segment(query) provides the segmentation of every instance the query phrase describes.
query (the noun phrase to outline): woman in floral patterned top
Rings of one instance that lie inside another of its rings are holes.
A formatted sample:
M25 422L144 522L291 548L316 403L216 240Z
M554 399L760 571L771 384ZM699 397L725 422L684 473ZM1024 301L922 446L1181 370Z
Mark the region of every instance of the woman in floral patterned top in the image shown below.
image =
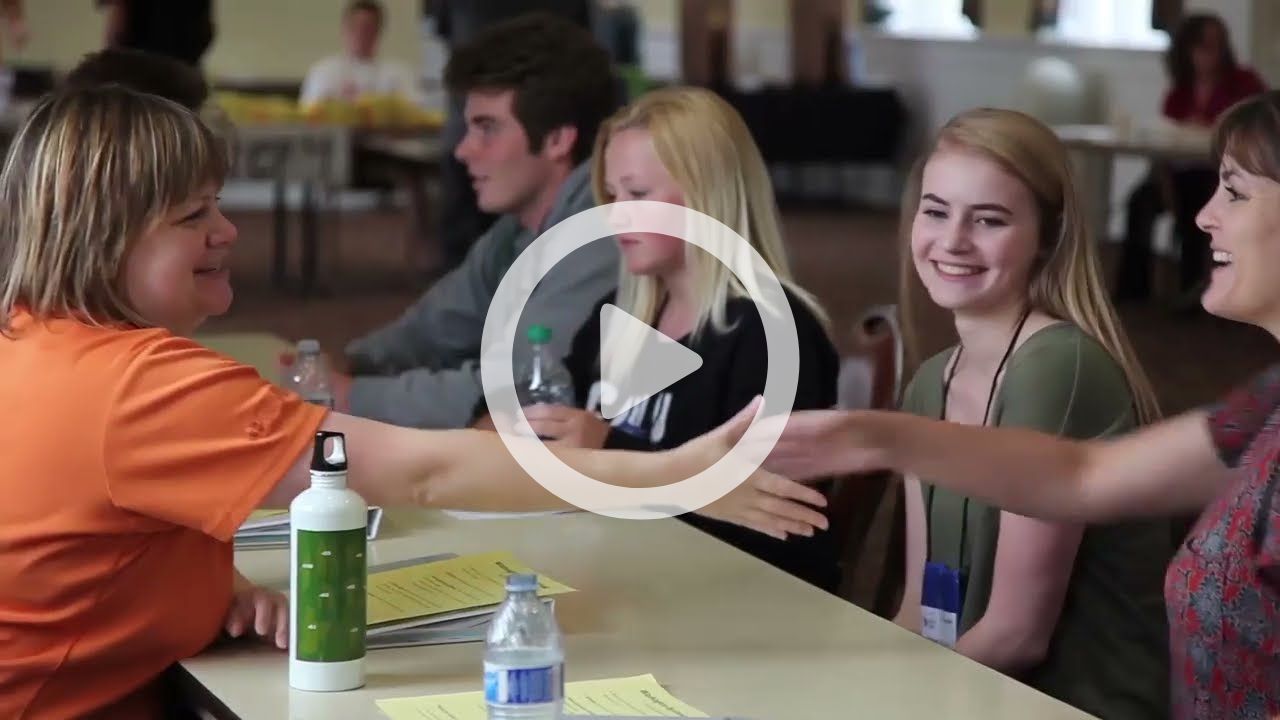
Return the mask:
M1280 365L1210 408L1193 411L1111 441L1074 442L1027 430L968 426L899 413L822 411L792 414L766 466L794 478L883 469L937 479L953 490L1021 514L1054 520L1096 522L1124 517L1171 515L1195 510L1201 517L1168 569L1165 582L1172 660L1172 705L1175 718L1265 720L1280 714L1280 497ZM1280 340L1280 94L1270 92L1238 104L1223 117L1215 131L1214 148L1220 163L1220 183L1196 222L1212 239L1214 271L1201 303L1212 314L1262 327ZM750 407L738 420L749 419Z

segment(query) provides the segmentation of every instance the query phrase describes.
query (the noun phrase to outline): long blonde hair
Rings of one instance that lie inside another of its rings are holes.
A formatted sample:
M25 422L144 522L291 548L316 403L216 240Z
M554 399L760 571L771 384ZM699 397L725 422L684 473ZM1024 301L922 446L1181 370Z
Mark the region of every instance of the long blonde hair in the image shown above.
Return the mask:
M777 206L765 163L742 118L732 106L711 91L692 87L674 87L648 92L604 122L597 136L592 161L592 184L597 205L615 200L605 189L605 149L614 133L627 129L648 130L659 160L683 191L686 206L724 224L750 243L777 277L780 283L825 323L825 314L815 299L794 282L781 235ZM699 303L694 328L695 335L709 325L718 332L726 330L725 310L728 299L748 296L747 290L726 266L695 245L686 244L686 264L690 269ZM623 266L620 272L617 305L650 325L656 324L663 299L657 278L631 275Z
M130 303L123 289L123 262L131 245L173 207L192 198L206 183L222 184L230 160L223 144L192 112L171 101L115 86L69 89L40 101L13 141L0 176L0 332L9 333L15 313L22 307L37 318L74 317L90 324L152 325Z
M1018 178L1033 193L1039 213L1040 238L1027 296L1031 308L1073 324L1101 344L1122 369L1132 393L1135 409L1141 422L1149 422L1161 416L1157 399L1108 297L1096 246L1084 217L1066 149L1050 129L1032 117L1015 111L985 108L968 111L953 118L942 128L929 151L916 162L904 190L900 228L902 308L909 327L915 298L922 290L910 253L910 230L921 201L923 169L931 156L943 148L961 148L987 157Z

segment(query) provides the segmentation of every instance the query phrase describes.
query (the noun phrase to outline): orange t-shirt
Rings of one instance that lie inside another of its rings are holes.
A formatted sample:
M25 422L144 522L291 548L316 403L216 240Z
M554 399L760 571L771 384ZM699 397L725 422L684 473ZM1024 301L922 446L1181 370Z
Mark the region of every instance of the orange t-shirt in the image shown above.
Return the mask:
M153 717L158 704L154 680L172 663L199 652L217 638L232 599L233 533L311 443L326 411L264 381L254 370L160 329L99 329L65 319L39 323L22 314L14 322L13 338L0 337L0 496L0 698L0 718Z

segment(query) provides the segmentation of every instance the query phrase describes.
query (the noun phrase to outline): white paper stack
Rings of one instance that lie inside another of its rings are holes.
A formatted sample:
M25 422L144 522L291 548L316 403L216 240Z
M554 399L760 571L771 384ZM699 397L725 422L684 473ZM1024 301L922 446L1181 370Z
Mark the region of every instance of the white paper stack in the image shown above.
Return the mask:
M288 510L262 510L254 512L235 534L234 545L237 550L287 548L290 540L290 516ZM380 507L369 507L367 536L369 540L376 539L383 513Z

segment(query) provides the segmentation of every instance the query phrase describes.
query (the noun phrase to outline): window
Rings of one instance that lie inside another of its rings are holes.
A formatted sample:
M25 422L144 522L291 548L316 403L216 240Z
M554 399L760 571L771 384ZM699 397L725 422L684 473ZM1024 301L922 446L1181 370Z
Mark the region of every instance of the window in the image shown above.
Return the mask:
M1153 19L1154 0L1126 0L1120 3L1109 0L1058 0L1053 24L1041 31L1050 38L1073 43L1111 45L1128 45L1144 47L1162 47L1168 44L1168 35L1154 28Z
M865 13L867 21L895 34L925 35L947 37L972 37L976 35L975 24L965 11L972 1L960 0L874 0L867 4Z
M1182 14L1185 0L1029 0L1029 29L1048 39L1081 44L1130 45L1142 47L1164 47L1168 41L1165 32L1173 30ZM971 36L983 26L984 0L868 0L864 5L864 21L893 32L958 36Z
M1167 45L1167 35L1157 31L1171 32L1175 29L1184 11L1184 0L1130 0L1120 3L1109 0L1036 0L1032 27L1064 40L1079 42L1125 43Z

